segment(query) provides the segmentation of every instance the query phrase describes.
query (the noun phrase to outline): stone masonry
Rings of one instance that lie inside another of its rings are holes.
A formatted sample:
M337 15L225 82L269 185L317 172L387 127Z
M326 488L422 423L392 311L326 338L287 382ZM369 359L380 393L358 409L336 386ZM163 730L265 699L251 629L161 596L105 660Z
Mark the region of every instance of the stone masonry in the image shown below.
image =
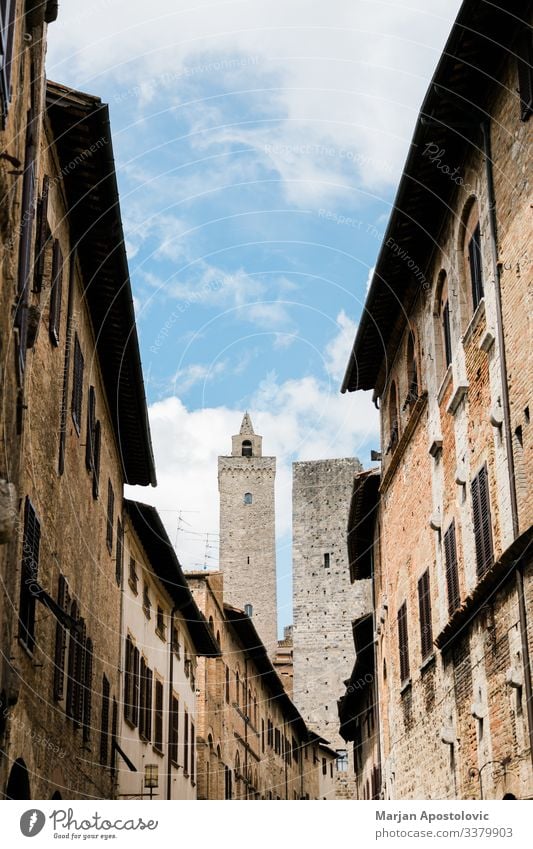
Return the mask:
M354 476L363 469L356 457L308 462L293 463L293 516L294 700L306 722L336 750L345 751L346 745L338 733L337 698L352 670L353 656L352 620L366 611L369 605L369 581L359 582L354 586L350 585L346 540L346 529ZM336 797L350 797L354 796L354 774L350 769L336 773Z
M220 568L224 574L225 600L230 604L244 610L247 605L252 605L254 624L270 655L273 656L277 648L276 552L275 545L275 513L274 490L276 458L262 456L262 437L254 433L250 416L245 413L239 434L232 437L232 455L218 458L218 476L220 499L220 547L219 556Z

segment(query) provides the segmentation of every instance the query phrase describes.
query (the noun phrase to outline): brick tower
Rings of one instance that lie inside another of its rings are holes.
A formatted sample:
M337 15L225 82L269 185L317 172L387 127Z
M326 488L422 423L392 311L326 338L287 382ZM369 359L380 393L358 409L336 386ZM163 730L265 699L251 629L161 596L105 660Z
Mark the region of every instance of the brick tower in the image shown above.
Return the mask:
M220 540L219 561L224 577L225 602L242 609L251 604L253 621L269 653L273 657L277 647L276 553L275 544L275 499L274 492L276 457L262 457L262 437L255 434L249 414L245 412L239 434L232 437L232 454L218 457L218 479L220 499Z

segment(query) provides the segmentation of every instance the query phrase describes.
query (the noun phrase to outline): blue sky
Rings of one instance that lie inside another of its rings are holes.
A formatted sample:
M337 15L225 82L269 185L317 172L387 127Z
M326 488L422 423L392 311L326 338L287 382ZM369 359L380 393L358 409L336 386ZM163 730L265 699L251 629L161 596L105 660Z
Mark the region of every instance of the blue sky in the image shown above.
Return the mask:
M280 625L290 622L290 527L291 461L356 455L368 466L370 447L377 447L377 418L368 396L340 396L339 386L421 101L460 3L456 0L404 0L335 0L317 5L304 0L228 2L101 0L89 5L73 0L61 6L59 20L49 27L48 76L54 80L96 94L109 103L122 209L143 359L159 484L158 489L135 491L134 496L158 506L185 567L217 566L218 519L216 455L230 452L230 436L238 430L244 409L250 410L257 431L263 433L265 452L278 456L277 521Z

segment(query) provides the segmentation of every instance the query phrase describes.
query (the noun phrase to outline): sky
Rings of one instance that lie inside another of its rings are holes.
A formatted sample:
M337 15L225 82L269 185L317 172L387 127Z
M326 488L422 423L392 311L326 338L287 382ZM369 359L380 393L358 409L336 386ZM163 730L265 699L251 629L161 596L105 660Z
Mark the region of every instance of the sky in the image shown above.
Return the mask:
M264 454L277 456L276 515L279 626L291 623L291 462L356 455L368 468L371 449L379 446L377 413L367 392L341 395L340 386L420 105L461 2L457 0L330 0L252 0L213 2L199 0L93 0L68 0L49 29L48 78L96 95L109 104L115 158L155 455L158 488L129 488L128 496L157 506L184 568L218 567L217 456L231 453L231 435L238 433L244 410L249 410L256 431L264 436Z

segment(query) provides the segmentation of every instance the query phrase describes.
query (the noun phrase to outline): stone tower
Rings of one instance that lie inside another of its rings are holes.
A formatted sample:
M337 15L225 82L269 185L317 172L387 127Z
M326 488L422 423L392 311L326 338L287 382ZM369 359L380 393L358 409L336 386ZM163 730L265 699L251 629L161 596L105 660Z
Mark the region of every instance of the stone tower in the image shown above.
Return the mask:
M226 603L242 609L251 604L254 624L272 658L277 648L276 552L275 543L275 499L274 492L276 457L262 457L262 437L255 434L249 414L245 412L239 434L232 437L232 454L218 457L218 478L220 501L220 540L219 561L224 577L224 594Z
M344 681L350 677L354 662L354 644L352 634L352 620L370 608L370 581L350 583L347 543L347 531L349 508L355 475L363 469L356 458L293 463L293 470L293 699L309 726L327 740L334 749L345 753L348 744L339 736L338 698L345 690ZM335 789L336 798L353 798L355 789L354 764L339 760L336 774Z

